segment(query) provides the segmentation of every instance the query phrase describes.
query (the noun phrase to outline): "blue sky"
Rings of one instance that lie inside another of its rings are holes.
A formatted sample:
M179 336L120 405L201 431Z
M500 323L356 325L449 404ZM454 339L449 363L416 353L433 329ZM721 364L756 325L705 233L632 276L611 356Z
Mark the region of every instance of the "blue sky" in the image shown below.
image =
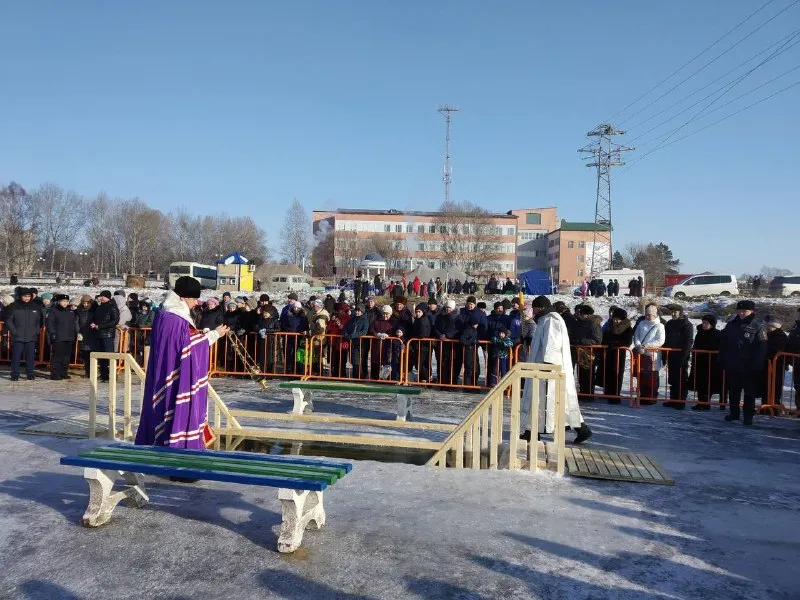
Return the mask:
M166 212L182 204L203 215L220 211L251 215L268 233L270 246L276 247L286 207L296 197L307 209L360 208L434 209L442 200L443 119L435 109L444 102L462 107L453 120L453 199L474 201L493 211L555 205L566 220L594 219L595 174L582 165L577 149L586 143L585 132L607 119L631 131L619 141L628 142L661 119L634 126L800 27L800 4L795 5L660 102L631 119L638 109L795 0L776 0L726 40L644 101L619 114L615 114L760 6L763 0L679 0L658 3L630 0L611 2L354 1L280 2L146 1L131 3L71 1L3 2L0 65L3 142L0 146L0 182L15 180L30 188L50 180L90 197L103 189L113 196L140 198ZM800 132L800 86L614 174L615 246L640 241L667 242L683 263L682 271L754 272L766 264L800 271L800 254L795 250L800 194L797 141ZM761 67L722 98L718 105L800 64L800 44ZM676 137L800 79L800 69L683 130ZM680 125L694 113L690 112L633 144ZM727 77L694 98L715 90Z

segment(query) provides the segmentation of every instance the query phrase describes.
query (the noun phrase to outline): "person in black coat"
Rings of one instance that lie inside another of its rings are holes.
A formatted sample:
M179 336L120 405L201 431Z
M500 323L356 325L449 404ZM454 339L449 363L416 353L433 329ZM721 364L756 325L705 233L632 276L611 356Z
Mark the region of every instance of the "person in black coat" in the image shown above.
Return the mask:
M409 337L409 368L416 368L419 382L429 382L431 366L430 362L432 329L430 320L428 316L428 304L424 303L418 303L415 309L415 317ZM417 340L412 343L411 340Z
M685 315L680 305L674 304L667 307L671 312L671 320L665 324L665 338L664 349L670 349L666 353L666 362L668 370L668 381L670 388L670 401L665 402L664 405L680 410L684 410L688 393L688 382L689 364L693 342L694 328L692 324Z
M440 384L447 385L457 382L458 373L461 369L460 348L458 348L458 371L455 371L454 358L457 341L460 337L460 331L458 321L458 314L455 309L455 304L454 300L448 300L444 308L440 311L435 320L432 338L438 338L440 342L437 347L441 360L437 362L438 379Z
M51 380L71 379L68 370L78 332L78 323L75 313L69 308L69 296L62 294L55 294L53 298L53 307L49 312L46 319L46 329L51 349Z
M90 326L96 333L96 351L103 352L115 352L114 343L116 331L116 327L119 320L119 310L116 303L112 300L112 296L110 290L103 290L98 297L98 303L94 313L94 319ZM101 360L98 365L100 373L100 380L104 382L108 381L110 360Z
M744 426L752 426L755 409L755 401L761 379L766 353L766 333L763 323L755 318L755 303L751 300L742 300L737 303L737 316L727 324L723 331L719 357L720 364L725 371L725 381L730 413L724 417L726 421L738 421L740 417L740 400L744 392L743 422Z
M598 346L602 344L602 319L599 315L595 315L592 307L588 305L579 305L577 308L579 317L575 327L575 336L574 343L576 347L578 371L579 395L579 400L594 400L594 388L597 383L595 375L595 354L599 351L589 346Z
M8 330L11 338L11 381L18 381L21 360L24 354L28 381L35 378L34 371L35 349L43 322L41 305L32 302L32 293L27 288L21 288L18 293L18 300L11 305L11 312L4 324Z
M370 373L363 367L361 338L368 334L370 323L365 311L365 307L363 303L359 303L354 307L352 318L348 321L344 327L342 337L349 341L350 349L350 362L352 366L351 378L356 379L367 379ZM364 361L368 355L369 347L368 341L364 348Z
M608 404L619 404L621 399L613 396L620 396L626 361L626 352L621 349L631 348L633 332L627 313L624 309L616 308L612 309L610 322L603 332L602 344L607 347L605 356L602 362L603 374L604 394L608 396Z
M722 332L716 328L717 320L714 315L708 314L702 317L701 324L697 326L697 332L694 340L692 364L688 387L696 391L698 403L691 410L709 410L711 404L707 404L715 394L722 394L722 372L714 354L718 352L720 347ZM725 403L720 403L720 409L725 410Z
M86 294L81 297L81 301L80 305L76 311L76 315L78 330L78 346L84 368L85 377L88 378L90 374L90 354L96 347L96 331L90 327L94 319L96 304L90 295Z
M762 384L762 405L773 404L782 405L783 384L786 371L788 367L784 358L777 358L778 354L786 352L788 337L777 318L768 315L764 321L767 339L767 347ZM770 397L770 391L768 383L769 373L769 364L774 361L774 367L775 384L772 391L774 395Z
M256 360L260 368L263 373L271 374L276 373L275 369L277 362L277 356L279 347L278 338L275 334L281 331L280 317L276 308L268 300L261 304L257 310L258 317L256 328L259 337L256 348Z

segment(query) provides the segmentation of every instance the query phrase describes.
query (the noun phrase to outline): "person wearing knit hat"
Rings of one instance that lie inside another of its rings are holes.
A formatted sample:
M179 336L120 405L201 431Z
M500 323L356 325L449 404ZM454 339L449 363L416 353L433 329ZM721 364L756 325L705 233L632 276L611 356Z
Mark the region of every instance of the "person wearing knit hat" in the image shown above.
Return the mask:
M532 309L537 325L526 362L551 364L560 366L565 376L566 383L564 408L566 425L574 429L577 433L574 443L579 444L587 440L592 436L592 432L583 419L579 406L567 327L562 317L553 310L549 299L545 296L539 296L532 301ZM555 385L540 381L538 434L551 433L562 436L562 432L555 432ZM526 385L521 405L520 424L522 431L519 437L530 442L533 436L530 429L533 391L533 385Z
M230 310L234 310L237 309L237 303L233 301L229 301L226 305L226 308Z
M468 304L473 304L473 305L477 303L477 300L475 296L471 295L469 296L467 296L465 303Z
M755 402L763 376L762 370L766 360L767 344L767 334L763 323L756 319L754 302L750 300L740 300L737 304L737 316L727 323L723 331L719 359L724 371L724 378L729 400L729 413L724 419L729 422L740 420L740 401L744 394L743 413L743 424L747 427L752 426L755 412Z
M454 309L456 308L456 304L455 300L450 299L446 301L445 306L450 309Z
M510 311L512 307L512 305L511 301L507 298L506 298L502 300L502 305L505 311Z
M214 308L218 306L219 306L219 299L215 297L211 297L207 299L206 304L209 308Z
M140 420L135 441L137 445L203 449L212 436L207 420L207 389L210 347L229 332L228 326L222 325L207 332L197 331L192 313L200 296L200 284L192 278L183 275L175 282L174 289L167 292L161 311L155 317L152 330L150 356L146 373Z
M111 300L112 296L111 292L108 290L104 290L100 292L99 297L105 298L109 300Z
M391 306L387 304L382 306L381 311L385 314L392 314L393 310Z
M695 411L710 410L710 402L714 395L720 395L720 410L725 410L724 395L722 387L722 374L717 357L721 342L721 331L716 329L717 319L713 314L705 314L697 328L693 344L693 357L689 381L697 396L697 404L691 408Z
M45 323L51 350L50 366L51 380L71 379L68 373L69 362L78 332L78 325L75 316L69 307L69 297L64 294L56 294L53 298L53 306L47 314Z

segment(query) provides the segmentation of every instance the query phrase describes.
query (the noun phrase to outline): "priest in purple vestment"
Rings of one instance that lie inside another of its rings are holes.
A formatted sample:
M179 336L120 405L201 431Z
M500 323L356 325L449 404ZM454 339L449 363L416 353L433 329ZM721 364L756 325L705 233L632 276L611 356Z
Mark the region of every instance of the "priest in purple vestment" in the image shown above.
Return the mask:
M206 333L196 330L190 313L201 294L201 284L192 277L182 276L176 280L174 290L168 291L161 310L155 317L152 328L150 350L140 422L135 441L136 445L152 445L182 448L204 449L203 433L207 422L207 394L210 346L227 333L228 329L224 324Z

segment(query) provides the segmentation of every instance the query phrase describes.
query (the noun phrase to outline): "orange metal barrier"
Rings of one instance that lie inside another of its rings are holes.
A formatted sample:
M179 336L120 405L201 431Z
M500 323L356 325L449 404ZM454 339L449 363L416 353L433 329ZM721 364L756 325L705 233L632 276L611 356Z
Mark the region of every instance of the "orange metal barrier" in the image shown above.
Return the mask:
M725 395L724 372L717 364L718 351L691 349L690 359L684 362L680 361L679 355L683 352L679 349L661 348L645 348L643 353L637 356L634 374L637 380L636 405L653 404L660 400L676 407L682 407L689 403L705 407L716 405L722 408L727 406ZM647 360L652 352L658 352L662 369L657 371L649 368L650 364ZM716 394L720 397L718 402L711 401ZM660 377L663 369L664 378ZM690 398L689 392L694 392Z
M627 347L611 347L599 345L573 346L577 360L574 366L577 372L576 383L579 399L585 399L605 398L611 403L618 403L626 399L631 407L635 406L634 389L635 366L637 363L631 349ZM626 368L628 372L629 392L626 396L622 394ZM599 386L603 390L600 394L595 390Z
M519 347L509 348L507 362L502 362L489 341L481 340L473 346L465 346L457 340L428 339L413 339L408 342L405 364L403 368L408 381L421 386L435 386L445 389L460 389L479 390L492 388L511 366L517 362L519 354ZM416 378L411 376L416 370Z
M354 380L372 382L390 382L402 384L407 382L407 371L404 367L407 355L406 344L400 337L380 338L366 335L359 337L357 347L353 346L353 341L339 335L325 334L311 337L307 376L314 379L339 380ZM381 371L388 371L388 377L381 377Z
M248 353L255 361L260 371L259 375L267 377L285 377L302 378L307 376L308 367L309 339L304 333L276 332L267 334L263 339L256 333L250 333L240 338ZM212 347L210 353L210 375L251 375L235 351L234 344L226 337L222 337Z
M800 408L797 403L800 392L800 354L796 354L784 352L779 352L767 365L765 387L759 412L772 415L787 413L791 412L794 404L795 415L800 416ZM786 374L791 366L792 372L792 382L788 398L785 397L784 385Z

